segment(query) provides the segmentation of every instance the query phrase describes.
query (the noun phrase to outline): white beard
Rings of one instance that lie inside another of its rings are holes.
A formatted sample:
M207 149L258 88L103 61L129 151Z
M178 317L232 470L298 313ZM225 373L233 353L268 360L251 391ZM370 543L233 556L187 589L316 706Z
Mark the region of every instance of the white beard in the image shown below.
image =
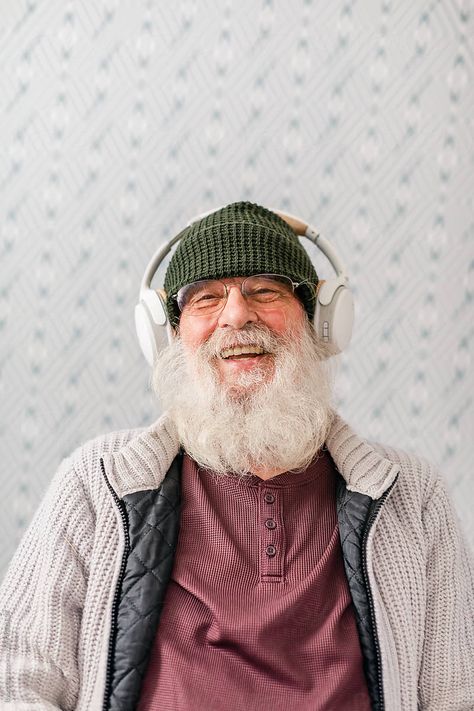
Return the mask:
M328 349L319 342L313 329L307 321L300 337L278 335L262 324L250 324L239 330L216 332L192 354L186 351L179 337L161 353L153 371L153 389L176 426L180 441L186 452L202 467L218 474L245 476L255 472L302 470L308 466L325 442L334 414L331 405L334 358L327 359ZM268 379L268 371L262 367L241 373L231 385L223 384L215 367L216 359L223 348L232 344L257 344L274 356L274 376Z

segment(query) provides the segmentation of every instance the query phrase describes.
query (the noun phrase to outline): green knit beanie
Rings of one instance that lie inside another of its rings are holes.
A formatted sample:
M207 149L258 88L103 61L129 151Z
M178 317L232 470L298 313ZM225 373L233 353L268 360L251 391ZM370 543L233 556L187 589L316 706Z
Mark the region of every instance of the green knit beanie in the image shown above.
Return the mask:
M204 279L218 279L268 273L288 276L295 282L307 281L311 286L301 286L296 290L311 320L314 316L315 302L315 287L318 277L310 258L292 229L282 218L264 207L248 202L238 202L225 206L187 227L181 233L181 238L166 270L164 286L167 296L167 307L171 324L176 325L179 319L179 310L173 298L182 286Z

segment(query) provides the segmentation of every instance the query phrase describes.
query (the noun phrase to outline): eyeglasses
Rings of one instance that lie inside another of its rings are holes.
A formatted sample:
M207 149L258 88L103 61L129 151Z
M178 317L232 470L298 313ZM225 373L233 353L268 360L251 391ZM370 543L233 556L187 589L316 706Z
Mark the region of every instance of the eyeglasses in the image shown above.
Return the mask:
M180 312L186 311L190 315L203 316L217 312L224 308L229 294L229 286L219 280L200 280L184 286L172 297L177 303ZM239 286L242 295L251 306L257 306L260 310L273 307L274 303L292 296L297 288L302 285L311 286L308 282L293 282L288 276L269 274L260 274L245 278Z

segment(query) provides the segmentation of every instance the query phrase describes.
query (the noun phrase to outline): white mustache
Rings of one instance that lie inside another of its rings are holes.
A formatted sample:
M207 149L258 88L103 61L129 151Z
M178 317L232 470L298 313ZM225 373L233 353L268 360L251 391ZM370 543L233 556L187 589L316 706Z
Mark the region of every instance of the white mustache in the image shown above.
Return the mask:
M206 342L201 345L198 350L199 356L203 357L208 361L220 356L221 352L227 348L247 346L259 346L267 353L271 353L276 354L286 347L289 339L274 333L268 327L263 324L249 324L240 329L233 329L230 331L214 331Z

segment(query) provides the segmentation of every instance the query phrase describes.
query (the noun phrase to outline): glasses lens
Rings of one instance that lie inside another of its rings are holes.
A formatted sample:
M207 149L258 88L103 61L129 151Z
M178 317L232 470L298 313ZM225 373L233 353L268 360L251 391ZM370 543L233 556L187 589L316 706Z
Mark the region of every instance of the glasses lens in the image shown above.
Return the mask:
M293 294L293 283L289 277L277 275L257 275L247 278L244 282L242 290L246 297L260 304L270 303Z
M179 290L176 297L177 304L182 313L185 308L187 312L194 314L207 314L218 310L223 307L226 297L226 291L223 283L216 280L203 280L186 285Z

